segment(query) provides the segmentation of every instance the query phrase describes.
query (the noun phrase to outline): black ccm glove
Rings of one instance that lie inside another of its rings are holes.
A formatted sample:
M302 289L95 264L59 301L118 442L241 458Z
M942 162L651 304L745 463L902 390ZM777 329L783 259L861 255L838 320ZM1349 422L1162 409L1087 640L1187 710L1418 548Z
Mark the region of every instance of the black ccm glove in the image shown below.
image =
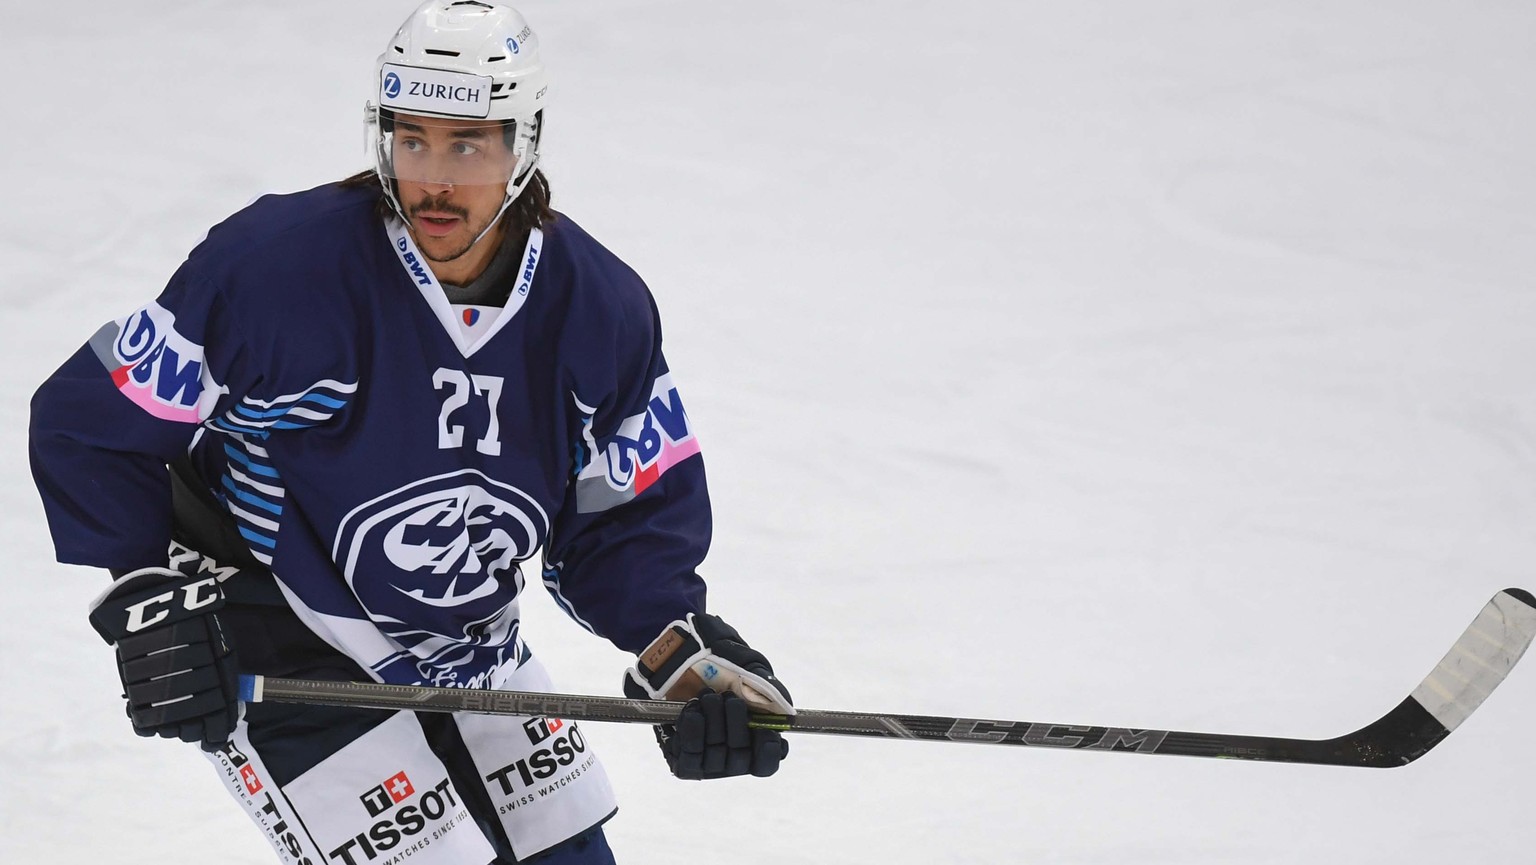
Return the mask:
M685 621L673 622L628 671L623 688L629 697L688 701L675 724L656 727L657 740L673 774L682 779L709 779L750 774L763 778L775 774L789 747L778 731L749 728L751 711L790 715L795 712L789 692L775 677L766 657L749 647L736 631L717 616L691 613Z
M215 577L189 578L170 568L143 568L119 578L92 606L88 620L107 642L114 645L129 716L136 733L200 743L204 751L219 751L227 742L239 716L237 673L216 613L225 602Z

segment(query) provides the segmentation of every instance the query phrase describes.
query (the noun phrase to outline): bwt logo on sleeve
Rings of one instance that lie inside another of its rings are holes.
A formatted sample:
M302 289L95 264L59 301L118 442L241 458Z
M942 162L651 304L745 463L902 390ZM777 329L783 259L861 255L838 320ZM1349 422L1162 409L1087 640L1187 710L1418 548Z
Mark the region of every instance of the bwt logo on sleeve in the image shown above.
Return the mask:
M577 503L580 514L603 511L634 498L654 484L673 466L699 453L700 449L678 391L669 372L654 381L650 398L643 412L624 419L616 432L600 440L593 435L590 416L584 435L588 460L579 470L577 482Z
M111 323L98 330L89 343L97 358L110 373L114 384L122 393L150 414L161 419L187 423L199 423L209 415L221 389L206 366L203 346L189 340L176 331L174 314L154 302L127 317Z

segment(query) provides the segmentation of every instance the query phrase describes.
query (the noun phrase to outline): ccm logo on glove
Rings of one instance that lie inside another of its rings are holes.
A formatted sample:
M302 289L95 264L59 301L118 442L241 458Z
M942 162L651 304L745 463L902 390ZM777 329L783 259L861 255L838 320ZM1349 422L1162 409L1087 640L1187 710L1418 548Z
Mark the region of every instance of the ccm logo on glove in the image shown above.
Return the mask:
M211 577L180 586L178 590L168 591L128 605L126 609L128 618L125 627L126 633L136 633L165 621L172 614L173 604L177 596L181 597L180 609L187 612L194 612L219 603L222 597L215 578Z

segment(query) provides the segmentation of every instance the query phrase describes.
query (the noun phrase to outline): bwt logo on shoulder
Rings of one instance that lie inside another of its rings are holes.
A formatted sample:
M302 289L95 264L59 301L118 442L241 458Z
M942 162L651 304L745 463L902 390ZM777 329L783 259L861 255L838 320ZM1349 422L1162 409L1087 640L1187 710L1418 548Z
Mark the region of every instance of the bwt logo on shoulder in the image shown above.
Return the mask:
M174 328L174 315L153 303L123 320L112 348L124 379L120 385L130 382L139 388L148 389L156 402L179 409L191 409L198 405L204 390L204 348L181 336Z
M691 441L693 436L686 413L676 387L668 387L666 391L652 397L644 414L627 419L618 433L611 437L606 443L610 482L616 487L622 487L632 482L637 471L649 468L654 465L667 447Z

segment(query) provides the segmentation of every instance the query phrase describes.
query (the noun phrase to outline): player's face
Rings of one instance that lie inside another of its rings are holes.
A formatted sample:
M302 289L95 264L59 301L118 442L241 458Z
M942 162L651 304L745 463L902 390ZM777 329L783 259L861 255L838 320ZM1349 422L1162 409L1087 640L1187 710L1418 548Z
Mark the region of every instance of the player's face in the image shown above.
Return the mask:
M398 115L392 137L392 169L398 183L398 195L417 245L428 259L439 262L451 261L464 255L499 212L516 160L506 143L501 126L480 121L456 120Z

